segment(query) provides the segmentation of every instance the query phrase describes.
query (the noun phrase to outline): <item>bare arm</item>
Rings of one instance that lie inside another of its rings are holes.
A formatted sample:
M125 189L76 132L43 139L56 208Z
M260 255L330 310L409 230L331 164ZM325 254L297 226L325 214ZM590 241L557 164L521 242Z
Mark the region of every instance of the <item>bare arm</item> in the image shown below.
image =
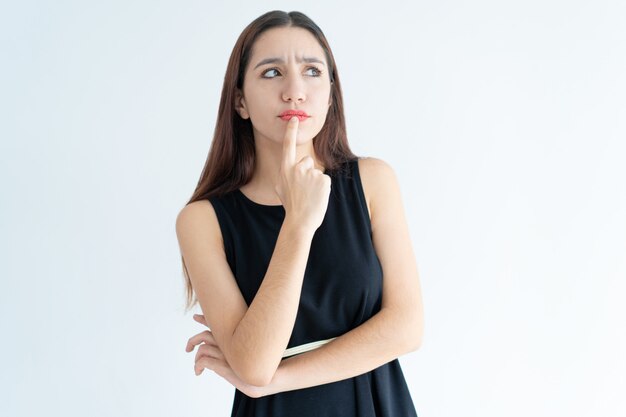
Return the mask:
M383 299L381 311L358 327L317 349L283 360L270 384L260 390L263 395L309 387L341 380L368 372L404 354L416 350L421 346L423 330L423 310L418 272L406 222L400 194L400 189L394 173L390 166L380 160L370 158L359 161L363 186L370 198L373 243L383 269Z
M323 220L328 205L331 183L330 177L314 167L314 159L307 155L296 163L296 143L298 120L295 116L288 124L283 143L283 158L279 171L279 183L274 187L283 204L286 213L265 276L251 304L247 307L226 259L219 223L209 201L197 201L186 206L177 217L176 228L182 254L188 267L189 277L215 341L234 372L242 381L255 386L267 385L277 370L291 335L297 313L305 270L313 236Z
M410 336L415 333L416 323L407 322L402 314L389 310L383 310L361 325L347 333L314 350L285 359L281 363L271 383L261 389L262 396L330 383L361 375L419 348L419 342Z
M283 223L267 272L259 289L248 309L232 336L231 345L236 356L241 359L243 369L251 370L246 379L253 385L265 385L277 370L292 333L297 313L305 270L313 234L288 223Z
M180 247L193 286L207 323L219 347L237 375L251 385L263 385L269 383L279 364L292 332L298 307L304 274L313 234L310 230L299 226L286 217L280 230L275 247L264 278L251 305L247 306L226 259L218 221L210 201L198 201L185 206L177 218L176 229Z

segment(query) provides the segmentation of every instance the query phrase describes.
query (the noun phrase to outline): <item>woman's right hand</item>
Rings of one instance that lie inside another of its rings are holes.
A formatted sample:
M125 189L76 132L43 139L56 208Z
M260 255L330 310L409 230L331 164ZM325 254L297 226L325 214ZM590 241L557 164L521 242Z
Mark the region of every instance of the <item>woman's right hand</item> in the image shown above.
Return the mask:
M294 116L288 121L283 144L283 154L282 161L279 171L279 183L275 185L275 190L283 204L286 213L285 219L312 232L316 231L323 221L327 209L331 186L331 178L320 170L315 168L313 159L309 154L296 163L296 139L299 122L298 118Z

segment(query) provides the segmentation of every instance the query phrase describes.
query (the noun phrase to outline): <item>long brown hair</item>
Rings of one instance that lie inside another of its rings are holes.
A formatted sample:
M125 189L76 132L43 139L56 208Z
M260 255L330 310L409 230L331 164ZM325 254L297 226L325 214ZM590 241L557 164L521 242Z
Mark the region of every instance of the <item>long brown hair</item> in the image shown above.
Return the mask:
M254 172L255 156L254 138L250 119L243 119L235 109L236 89L243 90L244 77L255 40L268 29L279 27L295 27L304 28L314 35L325 52L331 84L331 102L324 125L313 141L314 152L329 173L342 167L345 162L357 158L349 148L346 132L341 86L334 58L330 47L321 29L305 14L296 11L286 12L275 10L262 15L250 23L240 35L230 56L224 80L214 135L205 164L196 188L187 204L214 196L220 196L237 189L249 182ZM186 283L186 312L197 303L184 260L181 253L184 275Z

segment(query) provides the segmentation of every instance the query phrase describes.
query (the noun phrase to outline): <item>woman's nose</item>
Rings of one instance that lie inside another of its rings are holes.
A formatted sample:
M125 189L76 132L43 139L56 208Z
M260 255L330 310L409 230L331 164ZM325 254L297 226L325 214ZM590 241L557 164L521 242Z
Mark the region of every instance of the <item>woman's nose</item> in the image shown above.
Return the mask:
M287 101L291 101L300 102L305 100L305 95L303 83L301 79L297 77L288 77L285 82L284 89L282 94L283 100Z

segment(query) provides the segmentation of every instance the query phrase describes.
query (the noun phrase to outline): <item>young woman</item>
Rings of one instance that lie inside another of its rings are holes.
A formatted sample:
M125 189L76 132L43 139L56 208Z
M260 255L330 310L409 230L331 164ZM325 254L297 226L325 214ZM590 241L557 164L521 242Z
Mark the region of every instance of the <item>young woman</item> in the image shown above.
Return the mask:
M224 82L214 138L197 188L175 221L187 285L187 308L199 301L203 314L193 318L210 329L189 338L187 352L199 345L194 366L197 376L207 367L236 387L231 416L389 416L417 416L397 357L419 348L423 330L423 310L417 269L397 180L391 166L378 158L359 158L350 151L346 135L341 88L334 57L323 33L316 24L300 12L271 11L255 19L241 34L230 57Z

